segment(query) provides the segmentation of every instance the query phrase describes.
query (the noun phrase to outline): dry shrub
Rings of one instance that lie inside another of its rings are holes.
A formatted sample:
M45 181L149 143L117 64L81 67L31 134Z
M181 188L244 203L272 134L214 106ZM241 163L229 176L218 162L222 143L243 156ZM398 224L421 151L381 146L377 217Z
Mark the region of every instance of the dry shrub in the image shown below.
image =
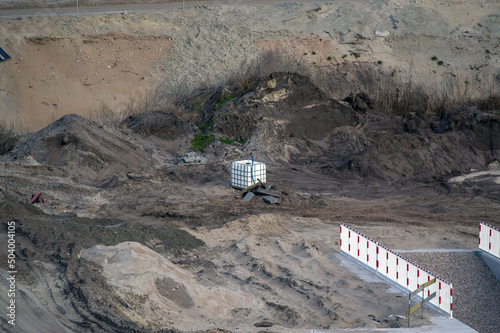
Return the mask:
M119 120L119 117L115 111L111 109L108 105L103 102L101 102L101 104L100 109L92 112L91 110L90 115L90 119L93 120L102 125L116 124Z
M443 78L435 79L436 75L431 73L416 80L411 65L408 71L390 75L380 74L374 79L364 82L361 86L368 94L374 103L374 107L380 111L399 115L416 114L422 117L432 114L436 114L442 117L453 114L464 106L468 106L483 111L490 111L500 110L500 85L493 80L487 72L472 75L465 73L449 74Z
M188 84L179 84L176 88L167 90L166 85L160 84L151 94L141 101L131 101L127 108L118 113L122 119L128 116L159 110L170 111L200 126L210 124L214 114L224 103L236 96L240 96L253 89L261 79L275 72L294 73L309 77L311 81L329 97L340 100L352 93L364 91L373 102L374 108L380 111L399 115L416 114L423 117L433 114L444 116L454 112L461 106L473 106L480 110L500 110L500 84L486 72L470 74L461 73L449 74L443 78L434 73L423 74L411 64L408 69L394 70L388 73L380 72L380 66L345 61L340 63L331 62L331 66L319 66L306 63L303 55L298 54L291 44L283 43L269 44L259 55L251 59L246 59L234 70L228 73L223 81L217 84L201 82L196 89L190 89ZM99 117L104 120L113 119L106 108L102 106Z
M12 129L8 129L4 122L0 122L0 155L3 155L7 153L13 149L19 140L20 139L19 135L15 134L13 130Z

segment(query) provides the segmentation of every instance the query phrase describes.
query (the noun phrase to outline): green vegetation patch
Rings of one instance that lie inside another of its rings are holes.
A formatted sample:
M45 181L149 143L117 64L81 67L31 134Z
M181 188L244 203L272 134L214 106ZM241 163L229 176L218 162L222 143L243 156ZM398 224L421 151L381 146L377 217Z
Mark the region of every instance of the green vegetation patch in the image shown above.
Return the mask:
M437 61L437 65L439 66L444 65L444 62L441 60L437 60L439 59L435 56L432 56L431 59L433 61Z
M194 138L191 141L191 146L192 150L199 151L201 151L210 145L213 141L215 137L213 134L208 135L202 134L196 134Z
M231 93L230 94L224 95L221 96L216 99L216 109L220 109L225 102L230 100L237 96L235 95L237 94Z
M207 129L214 124L214 121L211 121L203 125L198 126L199 129L203 132Z

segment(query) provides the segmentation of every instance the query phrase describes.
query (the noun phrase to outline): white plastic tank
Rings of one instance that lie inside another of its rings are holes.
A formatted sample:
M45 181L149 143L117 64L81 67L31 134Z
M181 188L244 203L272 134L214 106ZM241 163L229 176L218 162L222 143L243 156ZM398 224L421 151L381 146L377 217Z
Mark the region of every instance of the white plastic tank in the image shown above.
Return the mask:
M266 184L266 165L262 162L258 162L250 160L243 160L239 161L231 161L231 187L238 189L243 189L252 185L260 181Z

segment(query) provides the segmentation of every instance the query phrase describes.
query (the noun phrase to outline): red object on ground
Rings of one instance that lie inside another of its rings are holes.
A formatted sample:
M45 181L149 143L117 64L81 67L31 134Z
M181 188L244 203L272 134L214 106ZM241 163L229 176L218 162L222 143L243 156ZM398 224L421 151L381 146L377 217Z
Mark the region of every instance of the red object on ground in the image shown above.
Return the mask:
M38 194L33 195L30 201L30 204L37 203L44 203L43 196L42 198L41 193L36 193Z

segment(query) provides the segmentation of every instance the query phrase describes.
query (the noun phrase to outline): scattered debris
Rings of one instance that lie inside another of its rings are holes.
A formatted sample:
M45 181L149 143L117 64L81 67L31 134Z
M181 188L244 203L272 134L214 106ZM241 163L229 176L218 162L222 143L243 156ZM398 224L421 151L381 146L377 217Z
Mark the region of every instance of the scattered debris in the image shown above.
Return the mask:
M389 36L390 32L389 34L389 31L375 31L375 35L378 37L385 37Z
M500 170L500 162L497 160L496 160L491 163L487 165L487 168L490 170Z
M279 199L273 196L263 196L262 198L264 202L265 202L269 204L277 204L279 201Z
M402 326L402 322L400 322L404 319L406 319L406 317L399 315L392 315L392 314L382 320L386 323L390 325L387 325L391 328L399 328Z
M452 34L458 30L462 25L462 23L458 25L449 33Z
M200 156L195 152L188 152L182 157L177 160L177 163L187 163L192 164L196 163L197 164L203 164L207 163L207 159L205 158L206 157Z
M346 32L341 32L343 31L339 32L339 34L341 43L344 43L344 36L348 34L350 31L349 27Z
M391 20L393 24L393 28L396 29L397 29L397 24L395 23L399 23L399 21L395 19L391 14L389 17Z
M0 62L10 59L12 58L1 48L0 49Z
M355 38L362 39L370 39L365 36L361 34L357 33L355 36Z
M273 323L269 321L265 321L265 320L254 324L255 327L272 327L273 325Z
M36 203L43 203L45 202L41 194L42 193L38 193L34 195L33 194L29 203L31 204Z
M134 173L130 172L126 174L129 179L136 180L146 180L154 178L154 176L153 174L145 173Z
M282 194L275 191L272 191L269 187L269 190L267 185L265 188L258 188L253 191L254 194L258 194L262 195L271 196L276 198L280 198Z
M248 192L244 195L243 200L244 200L248 202L252 200L255 195L253 192Z
M243 196L247 193L252 191L258 188L263 187L265 188L266 185L263 183L259 181L253 185L250 186L242 190L242 196Z
M270 185L267 185L259 181L259 182L242 190L242 194L239 197L248 202L250 201L257 195L262 197L263 201L269 204L277 204L281 203L283 194L288 194L280 190L277 190Z

